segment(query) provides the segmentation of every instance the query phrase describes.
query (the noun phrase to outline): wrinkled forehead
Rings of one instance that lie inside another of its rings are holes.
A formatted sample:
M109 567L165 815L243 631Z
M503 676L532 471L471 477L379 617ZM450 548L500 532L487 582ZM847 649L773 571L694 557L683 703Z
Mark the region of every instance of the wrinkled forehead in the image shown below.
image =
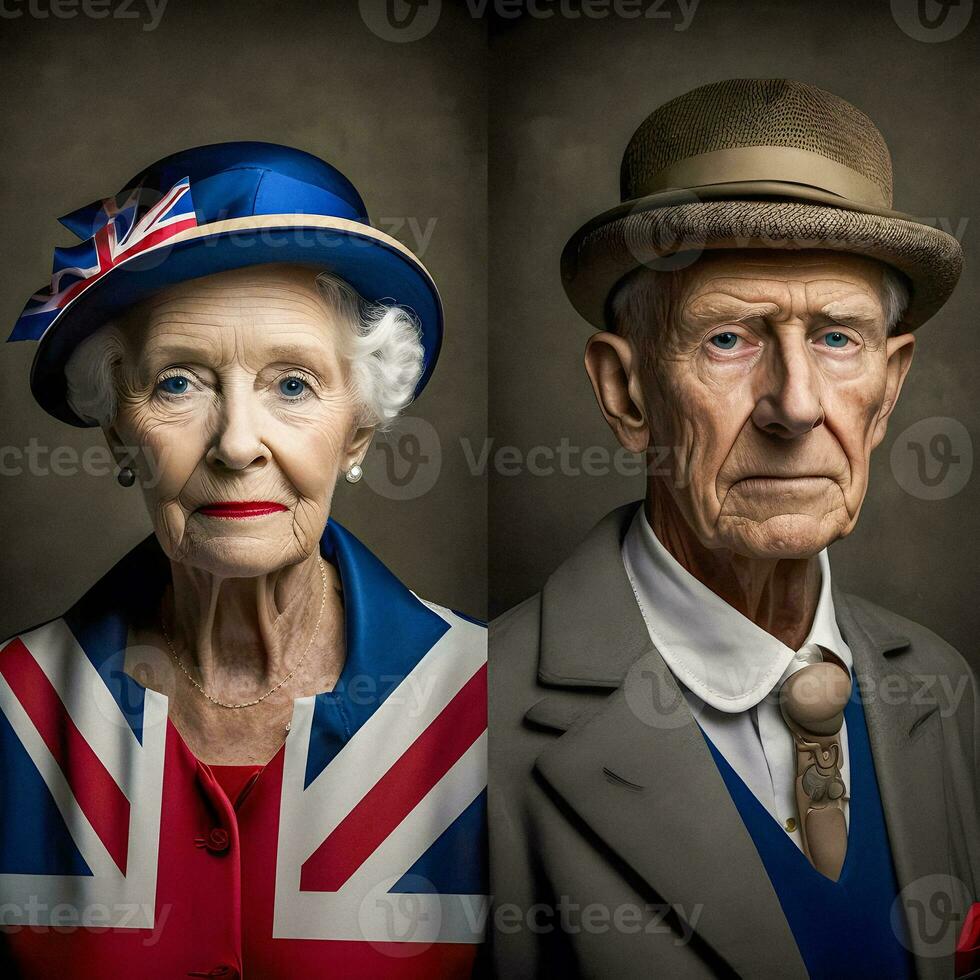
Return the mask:
M129 354L138 358L175 349L199 352L213 360L222 360L243 349L258 355L287 347L330 355L337 350L337 313L326 304L315 285L316 270L300 266L262 265L191 280L168 287L128 311L120 322Z
M681 290L680 305L683 315L695 316L730 307L736 314L744 306L759 307L760 315L778 316L799 313L836 315L842 313L853 314L856 318L879 319L883 312L882 291L883 264L862 256L824 252L745 251L708 253L688 270Z

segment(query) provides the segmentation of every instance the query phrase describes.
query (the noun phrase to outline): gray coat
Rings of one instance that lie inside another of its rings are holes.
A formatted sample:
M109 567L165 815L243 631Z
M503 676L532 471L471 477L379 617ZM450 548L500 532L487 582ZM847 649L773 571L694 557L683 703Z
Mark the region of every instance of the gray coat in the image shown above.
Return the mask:
M650 639L620 558L621 540L637 505L632 503L609 514L534 596L494 621L490 634L490 833L493 916L490 926L494 975L511 979L548 976L607 978L806 977L805 967L769 878L678 686ZM980 726L976 679L958 652L926 628L833 587L838 625L853 654L902 901L919 977L953 978L952 952L965 910L980 897L980 808L977 791Z

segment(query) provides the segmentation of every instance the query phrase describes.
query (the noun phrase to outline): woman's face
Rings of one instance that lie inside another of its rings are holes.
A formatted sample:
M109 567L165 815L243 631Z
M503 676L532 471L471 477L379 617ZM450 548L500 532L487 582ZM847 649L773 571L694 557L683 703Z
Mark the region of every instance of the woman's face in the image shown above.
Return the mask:
M342 326L315 289L312 271L296 267L267 265L223 273L170 287L132 310L121 325L126 351L118 375L118 412L107 437L118 453L131 446L137 452L135 467L160 544L172 559L224 577L255 576L295 563L314 552L329 514L333 490L340 471L362 458L373 430L356 427L356 407L338 340Z

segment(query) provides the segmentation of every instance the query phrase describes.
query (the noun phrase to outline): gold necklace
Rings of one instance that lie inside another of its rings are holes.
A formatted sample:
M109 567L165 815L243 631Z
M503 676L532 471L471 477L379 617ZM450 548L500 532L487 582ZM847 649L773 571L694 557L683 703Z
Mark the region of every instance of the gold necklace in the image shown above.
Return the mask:
M201 694L214 704L225 708L238 709L252 706L259 703L281 688L284 684L288 682L305 661L319 632L327 594L327 582L325 568L322 557L318 555L319 567L322 583L322 591L320 608L316 625L302 657L293 669L269 691L256 699L246 702L234 704L224 702L214 697L206 691L189 672L177 654L168 632L162 614L160 620L163 634L174 660L188 679ZM289 730L288 723L285 730Z

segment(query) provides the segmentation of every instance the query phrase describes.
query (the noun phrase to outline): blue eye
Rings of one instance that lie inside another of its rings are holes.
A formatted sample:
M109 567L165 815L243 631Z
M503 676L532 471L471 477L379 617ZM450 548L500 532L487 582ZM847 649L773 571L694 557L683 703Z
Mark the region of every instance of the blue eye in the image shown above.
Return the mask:
M290 377L282 379L279 383L279 389L282 394L289 398L296 398L303 395L307 389L307 384L297 377Z
M738 336L732 332L724 332L711 337L711 342L717 347L724 350L731 350L734 346L738 339Z
M836 349L840 349L848 345L850 338L846 335L838 331L833 331L824 335L823 338L827 343L827 345Z
M157 385L158 389L168 394L179 395L185 393L189 386L189 379L183 376L176 375L164 379Z

